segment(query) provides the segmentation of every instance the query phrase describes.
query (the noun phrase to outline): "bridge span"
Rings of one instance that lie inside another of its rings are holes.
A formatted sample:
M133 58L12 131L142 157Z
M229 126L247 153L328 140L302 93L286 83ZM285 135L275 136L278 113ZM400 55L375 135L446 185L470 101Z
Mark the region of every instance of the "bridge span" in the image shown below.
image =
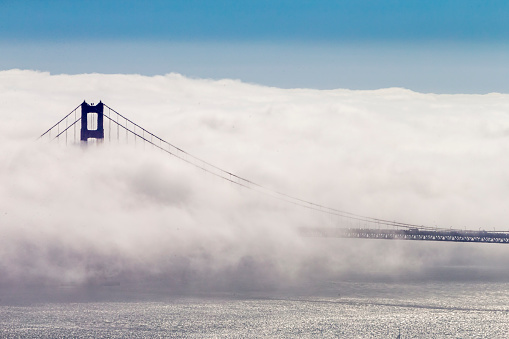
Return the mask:
M389 240L410 240L433 241L460 242L485 243L509 243L509 232L504 232L496 231L490 232L486 231L456 230L451 230L439 229L435 230L414 228L412 229L388 229L354 228L310 227L300 229L302 235L309 237L342 238L382 239Z
M59 140L86 145L89 139L95 139L100 144L105 140L118 143L129 142L148 144L190 165L229 183L255 192L268 198L280 200L292 205L335 217L340 222L354 223L360 227L355 228L337 227L309 227L300 229L302 235L310 237L386 239L461 242L492 243L509 243L509 232L495 231L491 232L432 227L381 219L352 213L320 204L284 193L248 179L217 166L189 153L149 131L107 105L101 102L96 105L90 104L84 101L41 135L39 139Z

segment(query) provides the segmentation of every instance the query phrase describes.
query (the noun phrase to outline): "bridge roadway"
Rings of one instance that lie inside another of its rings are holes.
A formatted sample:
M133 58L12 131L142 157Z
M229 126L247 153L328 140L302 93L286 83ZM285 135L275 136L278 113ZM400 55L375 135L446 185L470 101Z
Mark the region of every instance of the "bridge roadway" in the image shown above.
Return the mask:
M509 232L505 232L495 231L491 232L487 231L455 230L439 229L435 230L414 228L404 229L383 229L357 228L308 227L300 229L301 233L307 237L349 238L377 239L396 240L404 240L439 241L460 242L493 243L509 243Z

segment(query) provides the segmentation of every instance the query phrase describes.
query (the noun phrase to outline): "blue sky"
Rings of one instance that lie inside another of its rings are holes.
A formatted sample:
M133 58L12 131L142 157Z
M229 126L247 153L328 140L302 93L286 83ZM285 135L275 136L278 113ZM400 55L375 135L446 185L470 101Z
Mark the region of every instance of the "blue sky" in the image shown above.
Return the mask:
M72 74L86 72L160 74L175 72L194 77L229 78L281 87L295 87L368 89L397 86L425 92L462 93L509 92L509 68L505 65L509 59L509 1L424 1L400 0L312 1L303 0L285 1L209 1L197 0L175 1L60 1L20 1L0 0L0 69L20 68Z

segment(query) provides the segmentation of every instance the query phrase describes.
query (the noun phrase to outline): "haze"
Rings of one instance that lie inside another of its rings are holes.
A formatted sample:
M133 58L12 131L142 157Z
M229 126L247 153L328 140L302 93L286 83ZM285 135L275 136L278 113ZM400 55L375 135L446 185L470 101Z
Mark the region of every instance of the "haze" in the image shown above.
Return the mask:
M149 146L110 142L87 148L35 139L85 99L89 102L104 102L153 133L207 161L276 190L339 209L375 217L430 226L507 231L507 187L509 107L507 94L465 95L422 94L397 87L372 91L292 89L273 88L230 80L193 79L177 74L158 76L89 74L73 75L52 75L44 72L13 70L0 72L1 131L0 136L0 285L82 286L115 282L160 281L171 292L202 293L204 289L238 291L308 288L336 279L445 280L508 279L502 270L508 247L495 245L302 238L295 230L301 226L345 226L344 221L286 204L224 182ZM461 272L446 267L465 267Z

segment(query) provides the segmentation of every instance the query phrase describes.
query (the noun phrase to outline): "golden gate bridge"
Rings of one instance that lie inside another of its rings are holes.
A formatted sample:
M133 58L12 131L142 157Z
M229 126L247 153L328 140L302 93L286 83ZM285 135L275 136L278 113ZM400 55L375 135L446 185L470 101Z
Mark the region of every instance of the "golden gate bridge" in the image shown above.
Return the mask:
M492 243L509 243L509 232L477 230L467 230L433 227L376 218L348 212L296 197L270 188L221 168L191 154L142 127L107 105L101 102L96 105L89 104L84 101L45 132L39 138L69 142L87 144L91 138L97 142L127 140L149 144L169 155L212 175L221 179L257 193L275 199L303 208L338 217L356 224L356 227L324 227L316 226L300 228L300 232L305 236L312 237L336 237L341 238L388 239L434 241Z

